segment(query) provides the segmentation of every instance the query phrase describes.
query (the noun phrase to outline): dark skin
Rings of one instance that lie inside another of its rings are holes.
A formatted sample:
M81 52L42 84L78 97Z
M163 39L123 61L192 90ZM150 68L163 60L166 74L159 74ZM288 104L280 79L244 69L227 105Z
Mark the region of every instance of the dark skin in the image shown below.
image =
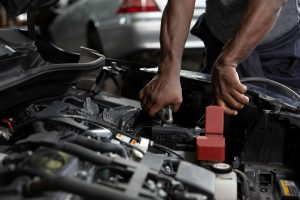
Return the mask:
M241 84L236 69L237 65L243 61L264 38L272 28L279 14L282 7L287 0L249 0L248 4L244 12L240 25L231 39L225 45L221 53L215 63L212 76L212 81L214 98L216 105L224 107L225 113L229 115L237 115L239 109L240 111L249 100L245 93L247 89L245 85ZM182 93L180 81L180 76L181 60L185 43L187 38L196 0L169 0L163 14L160 40L162 50L158 73L143 89L139 94L142 106L147 113L151 116L155 116L159 111L168 105L172 105L174 113L178 110L182 102Z

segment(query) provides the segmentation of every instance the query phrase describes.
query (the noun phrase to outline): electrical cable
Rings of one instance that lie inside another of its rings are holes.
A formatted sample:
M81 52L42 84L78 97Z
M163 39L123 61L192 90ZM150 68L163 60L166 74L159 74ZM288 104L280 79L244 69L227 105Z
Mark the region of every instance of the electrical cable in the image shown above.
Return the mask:
M197 122L197 124L199 127L203 127L205 122L205 116L207 115L203 114Z
M81 104L84 103L84 100L81 99L73 96L67 96L62 99L63 102L67 102L68 104L67 100L71 100L78 101L76 102Z
M152 147L157 149L163 152L170 153L168 154L172 154L174 155L182 160L184 160L184 158L176 152L173 150L167 147L157 144L153 142L152 143L151 147L152 145Z

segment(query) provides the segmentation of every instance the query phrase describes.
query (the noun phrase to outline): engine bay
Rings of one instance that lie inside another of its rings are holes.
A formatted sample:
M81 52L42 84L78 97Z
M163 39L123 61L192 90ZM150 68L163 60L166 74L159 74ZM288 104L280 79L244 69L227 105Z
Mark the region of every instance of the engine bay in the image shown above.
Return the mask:
M182 75L182 81L185 100L179 112L174 115L174 124L169 123L160 117L150 118L143 112L138 101L130 98L152 75L151 70L145 70L144 66L107 59L104 65L97 70L86 73L74 82L67 92L59 96L38 98L13 106L8 109L2 107L0 141L1 162L0 169L1 199L198 199L299 199L298 172L299 120L297 94L273 84L271 88L266 85L248 84L251 102L238 117L226 117L220 107L210 106L209 81L200 74ZM105 92L105 82L113 79L119 91L114 94ZM280 98L278 88L286 91L285 98Z

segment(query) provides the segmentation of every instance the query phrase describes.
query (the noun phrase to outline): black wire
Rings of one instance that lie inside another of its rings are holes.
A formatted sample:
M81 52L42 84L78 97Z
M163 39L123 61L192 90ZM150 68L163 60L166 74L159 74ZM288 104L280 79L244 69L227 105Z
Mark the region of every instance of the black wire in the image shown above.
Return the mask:
M184 160L184 158L176 152L173 150L169 148L168 147L153 143L152 145L154 149L155 148L159 150L167 153L172 154L176 156L182 160Z
M203 114L197 122L197 124L199 127L203 127L203 126L205 122L205 116L207 115Z

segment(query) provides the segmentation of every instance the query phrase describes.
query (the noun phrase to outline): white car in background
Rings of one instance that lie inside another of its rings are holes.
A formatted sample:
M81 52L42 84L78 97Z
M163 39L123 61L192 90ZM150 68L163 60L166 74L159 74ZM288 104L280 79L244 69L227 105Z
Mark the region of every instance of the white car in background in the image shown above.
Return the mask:
M62 48L76 52L80 46L86 46L95 49L109 57L118 58L123 58L129 55L142 55L136 53L147 52L157 52L160 48L159 37L162 12L168 0L78 0L63 9L58 17L54 21L50 28L51 35L55 43ZM204 46L201 40L191 35L189 35L186 45L186 51L192 51L202 49ZM205 10L205 0L197 0L193 19L191 25L195 23L197 19Z

